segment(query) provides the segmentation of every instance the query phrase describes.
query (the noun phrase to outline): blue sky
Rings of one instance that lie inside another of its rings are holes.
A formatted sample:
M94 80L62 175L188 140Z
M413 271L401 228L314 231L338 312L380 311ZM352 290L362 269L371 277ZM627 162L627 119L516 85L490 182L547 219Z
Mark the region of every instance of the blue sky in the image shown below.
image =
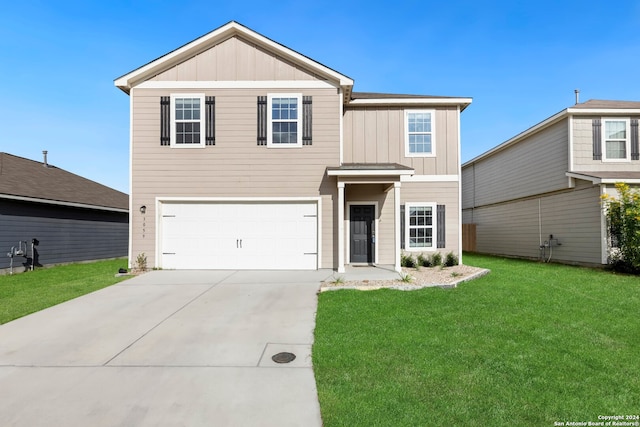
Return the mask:
M27 0L2 3L0 16L0 151L40 161L43 149L49 151L49 163L124 192L129 192L129 97L113 85L114 79L234 19L266 36L355 79L354 91L361 91L473 97L473 104L462 113L462 162L472 158L574 103L574 89L581 89L581 102L590 99L640 100L640 2L634 1L402 1L241 1L140 1L128 0L92 1Z

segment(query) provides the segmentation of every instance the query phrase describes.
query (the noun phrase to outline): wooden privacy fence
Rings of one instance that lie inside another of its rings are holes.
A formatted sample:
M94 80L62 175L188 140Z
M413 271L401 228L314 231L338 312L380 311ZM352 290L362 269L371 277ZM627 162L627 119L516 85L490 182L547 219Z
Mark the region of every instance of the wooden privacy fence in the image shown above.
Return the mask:
M462 251L475 252L476 250L476 224L462 224Z

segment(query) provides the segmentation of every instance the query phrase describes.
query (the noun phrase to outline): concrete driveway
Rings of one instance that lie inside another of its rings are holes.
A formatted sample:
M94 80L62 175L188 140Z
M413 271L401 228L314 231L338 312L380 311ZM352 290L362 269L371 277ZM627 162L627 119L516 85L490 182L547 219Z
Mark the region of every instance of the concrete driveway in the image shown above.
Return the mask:
M309 272L253 271L155 271L0 326L0 426L318 426L322 424L310 356L320 281L331 277L332 271L322 270ZM293 352L297 358L289 364L277 364L270 358L280 352Z

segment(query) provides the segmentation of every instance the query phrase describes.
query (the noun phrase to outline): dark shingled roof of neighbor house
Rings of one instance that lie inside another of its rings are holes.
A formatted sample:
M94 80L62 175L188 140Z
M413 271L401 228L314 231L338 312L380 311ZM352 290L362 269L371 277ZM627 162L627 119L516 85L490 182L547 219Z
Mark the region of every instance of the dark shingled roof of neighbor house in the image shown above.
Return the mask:
M45 203L50 202L54 203L59 202L85 205L97 208L128 210L129 206L129 195L69 172L52 165L27 159L6 153L0 151L0 198L8 196L21 197L32 199Z
M569 108L592 109L640 109L640 102L634 101L601 100L591 99L585 102L576 104Z

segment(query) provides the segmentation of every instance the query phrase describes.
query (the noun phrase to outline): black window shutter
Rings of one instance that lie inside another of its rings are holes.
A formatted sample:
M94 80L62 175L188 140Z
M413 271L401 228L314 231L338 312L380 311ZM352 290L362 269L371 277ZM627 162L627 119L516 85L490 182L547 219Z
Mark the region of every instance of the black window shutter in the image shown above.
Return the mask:
M205 100L205 112L206 125L205 145L215 145L215 96L207 96Z
M160 141L161 146L170 146L170 96L162 96L160 99L161 110L160 125L161 132Z
M601 119L593 119L592 124L593 153L593 160L602 160L601 134Z
M400 208L400 247L401 249L405 249L405 205L401 205Z
M303 96L303 128L302 145L312 145L312 96Z
M445 237L446 233L445 220L445 205L437 205L437 248L446 248L446 241Z
M631 160L640 160L640 147L638 135L638 119L631 119Z
M267 145L267 96L258 96L257 103L257 145Z

